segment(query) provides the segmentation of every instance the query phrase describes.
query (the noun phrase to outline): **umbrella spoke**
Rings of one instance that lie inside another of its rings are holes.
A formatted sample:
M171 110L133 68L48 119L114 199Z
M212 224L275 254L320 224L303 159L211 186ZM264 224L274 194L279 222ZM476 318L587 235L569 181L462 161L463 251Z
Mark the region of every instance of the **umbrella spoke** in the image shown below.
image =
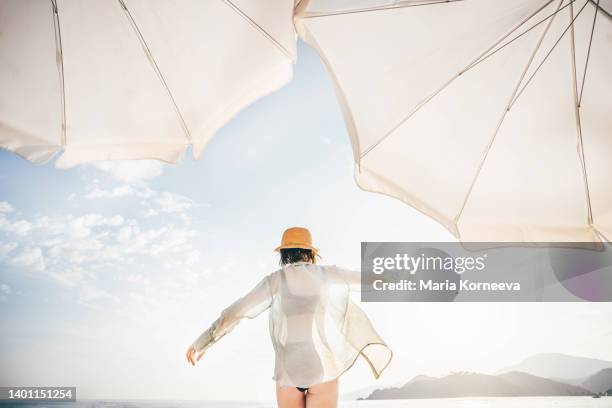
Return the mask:
M578 89L576 67L575 38L574 26L572 19L571 38L572 70L572 74L574 98L574 107L576 126L578 141L578 153L582 176L587 208L587 221L589 225L593 225L593 219L588 180L584 152L582 132L581 118ZM573 7L570 9L571 13L571 17L573 17ZM597 14L597 10L595 10L595 14Z
M511 108L516 102L539 71L540 69L568 31L572 28L575 21L584 9L590 0L587 0L575 16L572 17L571 21L568 25L563 31L559 37L534 71L525 83L514 99L509 108Z
M612 18L612 7L608 8L610 6L605 6L605 4L600 4L599 0L589 0L593 3L597 3L597 9L606 15L607 17Z
M581 87L579 94L577 106L580 107L581 105L582 98L586 77L588 65L591 49L594 32L597 17L599 8L599 4L600 0L596 0L596 8L594 14L589 41L587 53L585 63Z
M294 56L275 38L260 25L245 13L230 0L223 0L224 4L225 4L244 19L252 26L257 29L260 33L276 46L283 54L292 60L294 60Z
M514 99L527 73L553 22L554 17L549 20L547 25L542 31L532 52L527 62L505 107L497 124L492 136L487 144L483 155L480 161L477 169L471 181L470 185L462 203L461 207L454 219L456 225L463 212L475 185L477 180L480 175L485 162L502 125L512 105ZM563 3L563 0L560 0L556 11L558 11Z
M130 23L141 44L150 63L158 77L170 100L186 136L187 140L191 143L192 139L190 131L174 97L161 70L158 65L142 33L128 8L123 0L118 0L118 1Z
M517 40L541 24L556 16L560 12L575 2L577 0L570 0L569 3L559 8L527 29L511 39L496 49L484 56L466 69L464 72L474 67L492 56ZM551 3L550 1L547 5ZM517 27L514 31L516 31Z
M62 42L58 7L56 0L52 0L53 21L54 25L57 59L56 57L57 62L61 95L60 94L61 100L61 145L66 147L66 98L64 76L64 63Z
M302 19L306 19L324 17L363 13L381 11L396 9L431 5L456 2L465 0L414 0L412 1L402 1L396 4L381 6L376 6L335 11L323 12L314 12L306 14L300 17Z

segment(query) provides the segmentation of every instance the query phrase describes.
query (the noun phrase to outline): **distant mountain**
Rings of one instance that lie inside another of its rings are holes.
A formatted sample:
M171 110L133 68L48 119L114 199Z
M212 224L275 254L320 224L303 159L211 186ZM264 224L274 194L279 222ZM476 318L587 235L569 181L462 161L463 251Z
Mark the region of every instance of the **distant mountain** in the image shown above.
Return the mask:
M432 380L436 380L437 378L432 376L422 375L417 375L407 383L403 385L410 384L416 382L420 382Z
M377 389L380 388L380 385L375 385L373 386L367 387L348 392L349 393L342 394L342 398L346 400L364 399ZM401 382L390 385L389 388L397 388L410 383L418 380L422 380L431 378L434 379L434 377L430 377L425 375L418 375L412 379L408 382Z
M541 377L555 379L559 379L563 382L573 383L579 385L589 377L606 368L612 368L612 361L601 360L589 358L578 357L554 353L541 353L530 357L515 365L504 368L497 373L518 371ZM567 379L576 379L574 380L565 380Z
M521 389L521 395L530 396L563 395L562 396L592 394L589 390L583 387L577 386L554 380L536 376L529 374L517 371L503 374L496 376L513 384Z
M592 393L584 388L555 381L519 372L511 372L495 376L476 373L456 373L440 378L427 377L414 379L402 386L376 390L365 399L371 400L388 399L439 398L466 397L497 397L520 396L562 396L591 395Z
M612 368L608 368L600 371L590 377L582 382L581 386L595 393L603 393L612 388Z
M366 397L372 393L375 390L381 386L379 385L375 385L363 388L362 388L344 393L340 396L344 400L351 400L362 399Z

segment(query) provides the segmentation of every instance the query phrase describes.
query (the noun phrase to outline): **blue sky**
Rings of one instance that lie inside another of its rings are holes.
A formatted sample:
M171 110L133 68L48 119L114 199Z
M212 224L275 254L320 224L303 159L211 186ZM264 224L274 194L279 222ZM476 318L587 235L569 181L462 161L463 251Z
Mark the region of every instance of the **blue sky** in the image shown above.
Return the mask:
M292 83L244 110L217 134L196 162L189 151L180 165L169 165L154 161L106 162L59 170L50 163L39 167L3 150L0 154L0 377L1 385L78 385L80 397L102 398L271 399L273 352L268 339L266 317L243 323L208 352L197 368L186 365L183 354L186 348L225 306L278 266L273 250L286 226L309 226L325 262L359 268L360 241L434 241L455 240L442 226L395 199L362 191L354 184L351 146L329 78L315 53L301 43ZM363 304L378 329L394 349L396 357L380 384L394 384L421 373L438 374L456 369L491 371L538 351L554 351L612 359L612 308L607 304L463 305ZM343 378L344 391L373 385L369 369L360 363ZM449 342L464 353L449 351Z

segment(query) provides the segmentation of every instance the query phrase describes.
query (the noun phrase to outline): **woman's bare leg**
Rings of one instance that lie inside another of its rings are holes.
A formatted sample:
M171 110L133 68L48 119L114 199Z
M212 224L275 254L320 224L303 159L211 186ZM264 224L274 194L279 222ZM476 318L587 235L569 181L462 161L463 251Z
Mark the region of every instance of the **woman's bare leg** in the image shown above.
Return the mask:
M276 393L278 408L304 408L306 399L304 393L299 391L296 387L282 387L276 382Z
M306 408L337 408L338 405L339 383L338 379L335 380L319 384L309 387L309 388L306 394Z

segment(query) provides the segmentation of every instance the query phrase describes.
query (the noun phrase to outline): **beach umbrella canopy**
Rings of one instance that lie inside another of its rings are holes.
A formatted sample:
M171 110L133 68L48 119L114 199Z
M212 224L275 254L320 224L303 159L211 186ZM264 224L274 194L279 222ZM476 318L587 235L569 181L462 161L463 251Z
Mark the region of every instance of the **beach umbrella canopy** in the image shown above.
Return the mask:
M192 145L196 158L215 132L240 110L256 99L282 86L291 79L296 42L293 21L294 0L178 0L1 0L0 8L0 145L36 163L45 162L57 152L63 151L56 162L58 168L98 160L153 158L170 162L178 162L186 147Z
M333 79L351 139L356 164L355 179L362 188L396 197L440 222L458 238L467 241L599 241L612 239L612 0L529 0L399 1L341 1L312 0L297 11L297 26L301 37L319 52Z
M76 0L3 0L0 4L0 145L38 164L61 152L55 166L64 167L96 160L153 158L175 163L191 143L196 159L214 133L244 106L290 81L297 33L318 52L331 75L353 147L356 181L361 188L395 197L437 220L461 241L596 241L612 237L612 34L612 0L403 0L227 0L223 1L101 0L84 2Z

